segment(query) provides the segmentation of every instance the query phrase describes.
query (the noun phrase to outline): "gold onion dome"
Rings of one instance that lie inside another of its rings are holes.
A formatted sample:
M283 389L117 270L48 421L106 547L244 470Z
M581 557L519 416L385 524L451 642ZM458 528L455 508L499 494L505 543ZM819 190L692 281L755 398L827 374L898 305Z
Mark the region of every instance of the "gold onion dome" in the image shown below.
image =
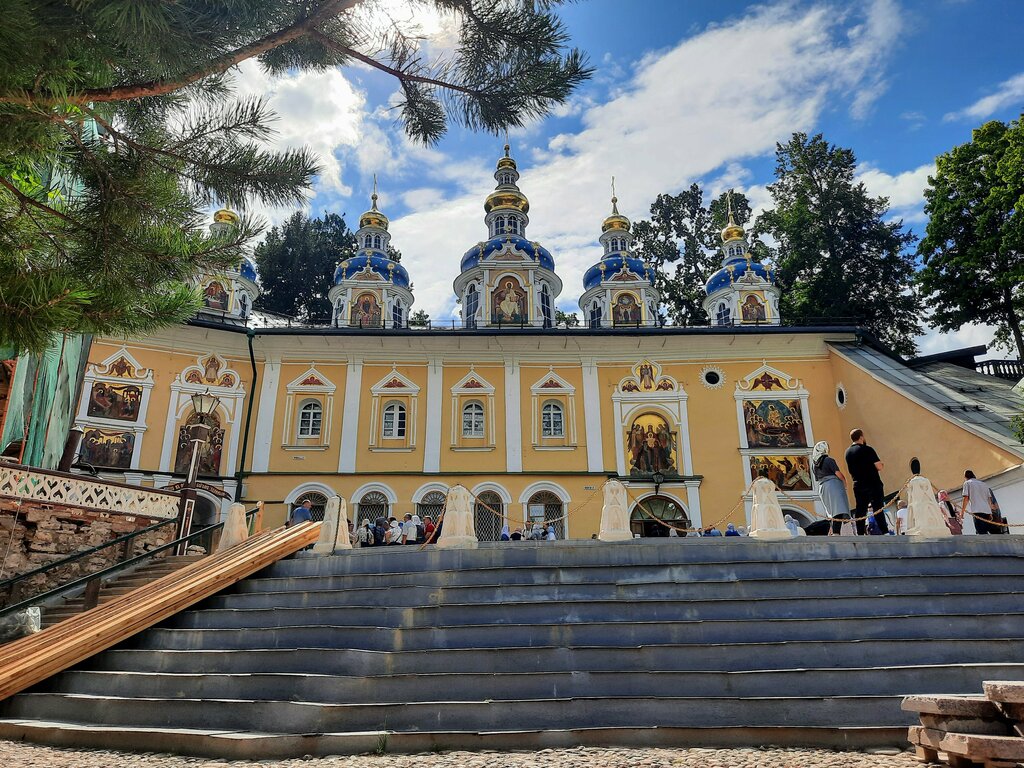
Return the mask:
M514 170L517 168L515 160L510 155L510 146L507 142L504 146L504 156L500 158L497 163L497 170L510 169Z
M732 206L732 189L728 194L728 223L721 233L721 238L724 243L735 240L741 239L745 236L745 232L743 228L735 222Z
M606 232L610 230L618 230L629 231L631 226L629 219L620 214L617 207L617 197L613 196L611 199L612 205L612 213L604 221L602 225L602 232Z
M525 196L517 189L513 190L507 189L494 191L487 197L484 203L485 214L495 210L513 210L522 213L528 213L529 209L529 202Z
M239 214L229 209L218 209L213 215L213 221L217 223L229 224L236 227L239 226L241 220Z
M370 199L372 203L370 210L365 212L360 216L359 223L360 228L367 227L373 227L385 230L388 230L389 221L387 217L377 209L377 204L378 196L375 189Z

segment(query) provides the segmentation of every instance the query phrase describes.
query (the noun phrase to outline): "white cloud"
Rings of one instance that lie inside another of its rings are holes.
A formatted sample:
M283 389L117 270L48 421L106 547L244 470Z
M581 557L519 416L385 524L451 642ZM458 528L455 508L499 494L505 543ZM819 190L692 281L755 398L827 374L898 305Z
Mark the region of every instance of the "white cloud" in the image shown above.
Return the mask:
M875 196L884 196L888 198L892 214L908 223L919 223L927 220L923 211L924 193L929 176L935 173L935 163L928 163L915 169L892 175L866 164L859 167L856 178L865 184L869 193Z
M954 332L942 332L932 329L917 339L918 349L918 354L922 356L974 346L992 344L996 330L995 326L981 325L967 325Z
M972 104L961 110L949 113L944 116L944 121L952 121L964 119L979 121L987 118L1003 108L1015 105L1019 107L1024 104L1024 71L1006 80L999 85L995 92L976 101Z
M604 103L583 108L581 131L557 135L544 146L515 148L523 175L521 186L532 202L529 236L551 249L564 287L559 305L571 306L582 289L582 273L600 257L595 237L609 208L609 177L615 174L621 210L633 218L642 218L657 193L674 191L716 172L722 185L743 179L742 161L774 151L775 142L814 128L824 110L845 102L855 115L864 112L883 87L884 63L899 34L900 16L890 0L874 0L862 19L826 3L803 8L790 3L759 7L742 17L704 30L666 50L647 55L632 69L633 75ZM439 197L391 223L394 240L416 285L417 304L436 317L453 307L451 288L463 252L484 237L482 202L493 186L489 174L499 149L495 141L495 155L473 169L476 158L457 158L470 174L461 178L460 189L447 199ZM429 172L445 170L446 162L434 159ZM756 204L764 204L764 187L758 188Z

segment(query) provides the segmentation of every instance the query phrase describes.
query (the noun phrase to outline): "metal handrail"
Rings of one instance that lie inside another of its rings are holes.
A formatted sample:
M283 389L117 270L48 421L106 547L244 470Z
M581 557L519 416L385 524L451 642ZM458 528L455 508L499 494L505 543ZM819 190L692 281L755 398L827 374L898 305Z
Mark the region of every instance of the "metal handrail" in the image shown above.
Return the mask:
M0 582L0 590L6 590L19 582L69 564L73 562L92 555L108 547L120 544L169 524L177 524L177 519L169 519L129 533L109 541L82 551L72 554L67 557L5 580Z
M116 573L134 564L139 563L159 553L176 547L180 544L210 533L223 527L225 523L220 522L154 548L134 557L96 572L59 586L40 594L0 609L0 618L22 609L58 596L73 589L84 586L92 581L102 579L111 574ZM247 523L258 511L258 507L248 511L245 516Z

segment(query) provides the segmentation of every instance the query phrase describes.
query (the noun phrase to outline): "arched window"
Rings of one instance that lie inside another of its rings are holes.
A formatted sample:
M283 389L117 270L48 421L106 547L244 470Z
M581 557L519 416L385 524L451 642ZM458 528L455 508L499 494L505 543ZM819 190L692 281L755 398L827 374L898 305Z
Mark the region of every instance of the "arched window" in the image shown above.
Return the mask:
M508 219L508 233L515 235L521 235L521 224L518 218L511 215Z
M247 293L242 292L239 297L239 314L242 319L247 319L250 311L250 301Z
M715 320L717 325L728 325L731 321L731 310L726 302L720 302L716 310Z
M499 175L499 184L504 185L511 185L515 183L513 173L505 172Z
M545 527L550 523L554 526L557 539L564 539L564 517L563 502L551 491L541 491L531 496L527 504L528 520L528 526L532 527L533 523L538 523Z
M344 308L344 301L339 298L334 307L334 323L335 327L339 327L341 324L345 315Z
M383 438L397 439L406 437L406 410L404 404L394 402L389 404L384 408L383 419Z
M476 328L476 317L479 305L479 295L475 284L470 283L466 291L464 310L464 322L467 328Z
M603 312L602 311L602 307L599 301L595 300L591 305L589 315L589 320L590 328L600 328L601 326Z
M298 497L296 503L292 505L292 509L301 505L306 500L311 501L311 519L314 521L324 521L326 504L328 500L326 495L318 492L307 492Z
M360 522L364 519L374 521L378 518L382 518L387 519L389 515L389 503L387 497L382 493L378 491L369 491L362 496L358 503L357 518Z
M542 437L549 438L559 438L564 437L565 433L564 426L564 414L562 404L552 401L544 404L542 408L541 420L542 422Z
M484 491L477 496L474 506L474 526L477 539L483 541L495 541L499 540L505 514L504 505L500 496L495 491Z
M690 521L685 511L672 499L660 496L646 498L636 504L631 513L631 531L643 537L666 537L670 535L672 528L677 529L677 535L684 536L683 529L690 528Z
M395 298L392 305L392 322L394 327L401 327L403 324L403 306L401 300L397 298Z
M497 216L494 221L494 229L495 235L500 235L506 233L506 218L503 216Z
M321 433L323 412L322 407L319 401L312 400L306 402L300 406L299 413L297 436L300 438L307 438L320 437Z
M462 413L462 431L463 437L476 438L480 438L484 437L484 409L482 403L475 401L471 401L464 406Z
M551 296L547 284L543 284L541 290L541 307L543 323L543 328L551 328L553 324L553 318Z
M373 237L373 248L380 250L382 247L382 236L376 233Z
M435 522L438 520L444 509L446 500L446 494L440 491L430 491L423 496L421 500L417 505L417 513L421 518L430 517Z

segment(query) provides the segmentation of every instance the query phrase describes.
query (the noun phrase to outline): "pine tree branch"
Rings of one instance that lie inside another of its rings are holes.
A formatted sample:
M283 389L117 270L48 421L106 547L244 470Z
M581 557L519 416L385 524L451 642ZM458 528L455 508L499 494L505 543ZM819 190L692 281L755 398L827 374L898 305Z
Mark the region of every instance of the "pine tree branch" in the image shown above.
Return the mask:
M49 92L38 93L34 91L0 94L0 103L15 104L30 106L54 106L62 104L83 104L128 100L165 95L197 82L211 75L222 73L246 60L260 55L306 35L328 19L349 10L365 0L328 0L319 10L299 22L214 59L203 67L170 80L158 80L121 86L87 89L61 97Z
M401 82L413 82L435 86L443 89L461 93L478 98L483 98L486 92L425 76L413 74L387 65L351 48L341 44L319 31L312 31L311 36L325 46L338 53L358 60L374 68L393 76Z
M81 224L65 214L30 197L24 194L5 178L0 177L0 185L7 189L22 203L33 207L48 214L56 216L78 228L83 228Z

